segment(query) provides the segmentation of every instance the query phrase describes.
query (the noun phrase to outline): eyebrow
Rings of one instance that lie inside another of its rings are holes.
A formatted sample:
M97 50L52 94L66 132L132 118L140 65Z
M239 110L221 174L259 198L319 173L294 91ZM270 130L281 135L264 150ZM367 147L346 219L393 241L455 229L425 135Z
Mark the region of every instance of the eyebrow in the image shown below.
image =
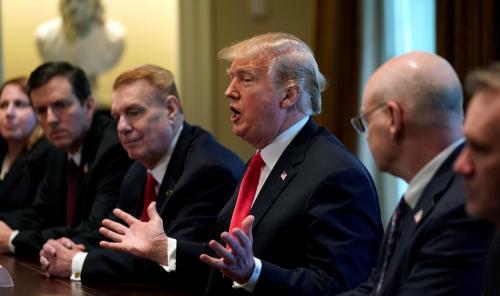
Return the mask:
M253 69L249 67L245 67L247 68L240 68L236 69L235 74L240 76L246 74L248 74L253 75L254 73ZM229 69L226 69L226 73L229 75L233 74L232 73L231 69L227 68Z

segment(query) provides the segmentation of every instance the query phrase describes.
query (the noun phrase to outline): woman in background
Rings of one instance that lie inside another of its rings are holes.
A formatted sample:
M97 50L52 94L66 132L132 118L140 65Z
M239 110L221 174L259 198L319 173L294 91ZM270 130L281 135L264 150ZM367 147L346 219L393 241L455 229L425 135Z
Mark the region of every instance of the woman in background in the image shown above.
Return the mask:
M6 81L0 88L0 212L8 211L29 205L33 200L45 171L49 147L48 142L44 139L42 130L37 124L35 115L27 93L26 78L21 77Z

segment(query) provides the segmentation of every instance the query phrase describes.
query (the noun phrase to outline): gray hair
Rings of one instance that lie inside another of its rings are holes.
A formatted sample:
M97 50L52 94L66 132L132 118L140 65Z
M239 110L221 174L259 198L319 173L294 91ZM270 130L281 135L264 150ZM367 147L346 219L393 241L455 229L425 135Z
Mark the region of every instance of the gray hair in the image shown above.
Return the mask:
M466 88L469 94L472 94L482 89L487 89L500 90L500 62L493 62L488 68L482 69L478 69L468 74L466 80Z
M268 73L274 88L280 88L299 87L300 93L298 109L303 113L309 115L319 114L321 111L321 92L327 87L327 82L324 76L320 71L311 49L302 41L298 38L290 34L284 33L266 33L245 40L223 49L219 53L219 58L230 61L237 59L249 58L259 56L268 55L272 58L268 69Z

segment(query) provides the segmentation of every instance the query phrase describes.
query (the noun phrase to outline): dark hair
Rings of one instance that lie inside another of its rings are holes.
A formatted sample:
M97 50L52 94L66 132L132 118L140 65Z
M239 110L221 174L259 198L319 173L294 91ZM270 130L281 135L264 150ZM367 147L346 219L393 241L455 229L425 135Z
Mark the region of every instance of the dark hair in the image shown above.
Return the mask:
M31 73L27 83L28 93L31 98L31 92L36 89L48 83L53 78L57 76L62 76L68 79L72 87L72 91L81 103L85 102L91 95L91 90L90 83L85 73L82 69L67 62L48 62L39 66Z

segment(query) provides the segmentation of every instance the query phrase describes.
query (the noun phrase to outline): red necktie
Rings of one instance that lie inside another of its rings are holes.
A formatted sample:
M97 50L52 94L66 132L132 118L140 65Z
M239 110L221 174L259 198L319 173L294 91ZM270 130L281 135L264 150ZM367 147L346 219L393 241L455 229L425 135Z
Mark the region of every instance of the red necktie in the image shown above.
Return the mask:
M240 188L237 199L236 204L232 217L229 230L231 231L234 227L240 228L241 224L245 217L249 214L255 195L256 191L259 181L261 169L265 164L259 152L257 152L251 160L241 183Z
M69 159L67 166L67 194L66 217L66 222L67 226L71 226L73 222L74 213L75 197L77 188L78 172L78 167L72 159Z
M149 217L147 211L147 209L150 203L156 200L156 188L157 182L154 178L152 174L148 173L147 178L146 185L144 193L144 203L141 215L140 220L144 222L148 222L149 221Z

